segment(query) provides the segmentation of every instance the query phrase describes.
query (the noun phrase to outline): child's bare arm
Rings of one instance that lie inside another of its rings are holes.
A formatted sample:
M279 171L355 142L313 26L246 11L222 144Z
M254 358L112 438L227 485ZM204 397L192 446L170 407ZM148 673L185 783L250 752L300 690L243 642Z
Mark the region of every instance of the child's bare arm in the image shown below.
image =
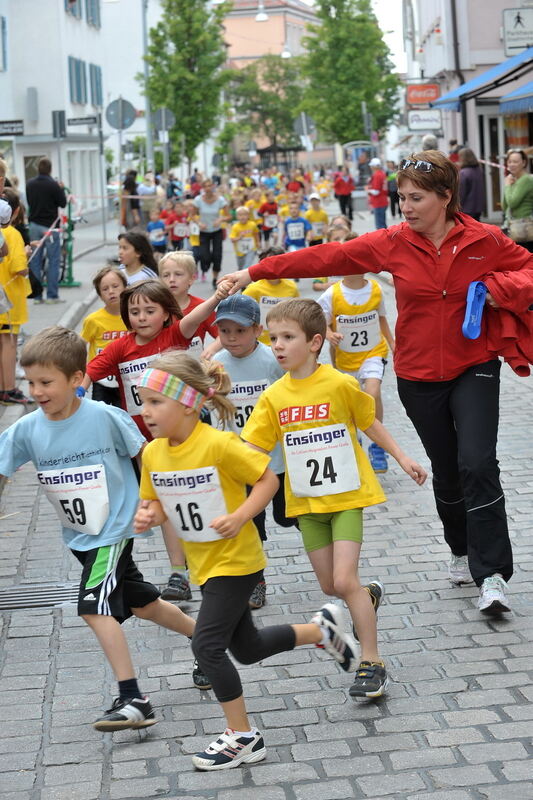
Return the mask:
M157 525L160 525L166 521L167 517L159 501L157 500L141 500L133 521L133 527L134 533L139 534L144 532Z
M327 327L326 338L329 343L335 347L337 347L344 337L342 333L338 332L332 330L329 324Z
M385 316L379 316L380 329L382 334L387 342L392 353L394 353L395 347L395 341L387 319Z
M427 477L427 473L420 465L405 454L401 449L392 436L382 424L379 420L375 419L373 423L364 431L369 438L389 453L397 461L400 466L418 485L422 485L425 481Z
M279 486L279 481L275 473L268 468L254 485L250 494L238 509L230 514L222 515L212 520L210 524L223 538L234 538L245 524L266 507L276 492Z
M227 297L227 291L220 287L224 284L219 284L217 289L211 297L196 307L180 320L180 332L185 338L190 339L193 337L201 323L207 319L223 297Z

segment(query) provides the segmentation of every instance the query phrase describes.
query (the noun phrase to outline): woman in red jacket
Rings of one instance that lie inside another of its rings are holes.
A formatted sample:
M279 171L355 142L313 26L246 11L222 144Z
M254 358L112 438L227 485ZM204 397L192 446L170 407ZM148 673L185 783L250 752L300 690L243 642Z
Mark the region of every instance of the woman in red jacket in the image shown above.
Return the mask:
M340 208L340 214L348 216L351 222L353 218L352 199L352 193L356 187L347 167L345 165L340 173L337 174L334 181L334 193L339 202Z
M235 281L234 292L252 280L288 277L306 277L386 271L393 275L398 313L394 360L400 398L419 435L432 465L436 506L451 553L449 573L453 584L469 583L473 578L480 590L478 609L494 614L510 610L505 587L513 572L512 551L508 533L504 496L500 483L496 447L499 412L499 382L500 362L489 345L485 315L479 339L464 339L462 331L468 285L490 272L525 270L525 287L519 301L514 297L512 310L525 313L533 299L533 256L505 236L497 227L483 224L459 213L458 172L454 164L439 151L423 151L402 162L398 175L398 191L405 222L361 236L348 242L326 244L300 252L268 258L246 271L227 276ZM493 307L497 305L488 293L487 300Z

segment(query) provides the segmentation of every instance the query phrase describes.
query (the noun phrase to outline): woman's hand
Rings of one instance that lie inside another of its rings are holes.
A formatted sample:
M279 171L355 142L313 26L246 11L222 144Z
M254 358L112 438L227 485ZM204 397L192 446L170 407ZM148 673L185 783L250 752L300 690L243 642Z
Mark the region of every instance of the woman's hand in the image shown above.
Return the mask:
M516 180L514 176L512 174L508 174L505 178L504 181L505 185L512 185L514 184Z
M252 282L249 273L249 269L243 270L228 274L224 276L224 281L229 281L232 285L228 294L232 295L243 289Z
M491 294L487 292L485 300L485 303L489 305L494 309L499 309L500 307L493 298Z

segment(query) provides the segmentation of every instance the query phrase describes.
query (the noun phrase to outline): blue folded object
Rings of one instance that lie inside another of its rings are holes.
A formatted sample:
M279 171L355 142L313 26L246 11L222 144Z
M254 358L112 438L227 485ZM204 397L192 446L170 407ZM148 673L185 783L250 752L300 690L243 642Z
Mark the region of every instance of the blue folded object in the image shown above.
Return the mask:
M472 281L469 286L467 293L465 317L462 327L462 332L465 338L472 339L476 339L480 336L481 330L481 324L487 289L486 285L480 281Z

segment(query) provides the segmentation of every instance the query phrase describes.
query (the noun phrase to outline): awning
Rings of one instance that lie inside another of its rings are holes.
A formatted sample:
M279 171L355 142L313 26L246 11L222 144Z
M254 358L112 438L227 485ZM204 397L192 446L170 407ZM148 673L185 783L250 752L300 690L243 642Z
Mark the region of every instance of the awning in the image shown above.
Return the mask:
M430 103L430 107L459 111L461 106L461 102L477 96L510 82L518 79L533 69L533 46L529 48L475 77Z
M500 109L503 114L513 114L533 112L533 80L518 89L500 98Z

